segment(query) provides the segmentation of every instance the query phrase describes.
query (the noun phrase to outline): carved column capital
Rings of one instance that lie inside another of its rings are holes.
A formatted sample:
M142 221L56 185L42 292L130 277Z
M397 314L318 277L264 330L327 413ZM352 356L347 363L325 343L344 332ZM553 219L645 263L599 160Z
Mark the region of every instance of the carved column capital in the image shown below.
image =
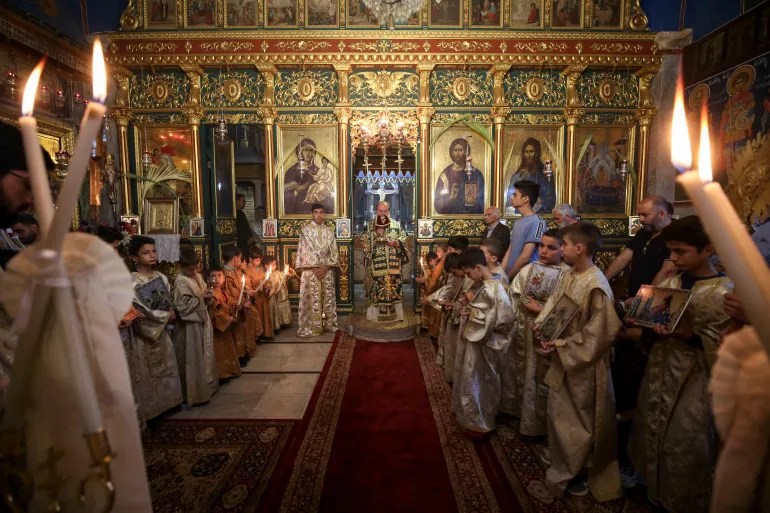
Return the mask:
M273 105L269 104L270 105L261 105L258 110L258 113L261 117L264 124L269 125L274 125L277 117L277 109Z
M635 73L638 79L639 91L639 108L654 108L654 102L651 91L651 85L654 78L659 70L659 66L655 65L651 65L643 68Z
M337 119L340 124L348 124L352 115L352 108L348 105L338 105L334 107L333 111Z
M117 126L122 127L127 127L133 117L133 113L129 108L114 107L109 110L110 117L114 119Z
M204 113L203 108L198 105L186 105L182 107L182 114L186 117L189 124L194 125L200 125L202 120L204 117Z
M183 107L183 113L185 108L199 108L202 104L201 82L204 71L200 66L183 64L179 66L186 74L190 83L189 95L186 103ZM199 124L201 119L199 119L195 124ZM202 115L198 117L202 119ZM186 116L191 117L185 113Z
M349 77L352 70L352 65L349 63L334 63L334 69L338 78L338 97L339 105L349 105Z
M426 124L430 123L432 118L435 113L435 108L428 106L417 106L417 114L420 124Z
M112 104L116 107L125 108L130 108L130 81L133 73L127 69L121 66L115 66L112 70L112 75L117 85L117 89L114 103Z
M260 72L265 83L265 87L262 100L263 105L274 105L275 91L275 76L278 72L277 68L271 64L260 64L256 66L258 71Z
M577 86L579 82L582 72L586 69L586 65L571 65L564 69L562 73L566 78L566 101L567 107L582 107L583 103L580 98Z
M491 113L495 124L500 124L504 123L506 118L509 116L512 111L511 107L507 105L497 105L491 108Z
M435 63L419 63L417 66L417 70L419 78L419 99L418 104L426 106L430 104L430 76L435 66Z
M635 116L639 123L640 127L649 127L652 123L654 119L657 114L657 109L653 108L646 108L638 110Z
M586 114L586 110L583 108L566 108L565 111L565 118L567 125L577 125L580 121Z

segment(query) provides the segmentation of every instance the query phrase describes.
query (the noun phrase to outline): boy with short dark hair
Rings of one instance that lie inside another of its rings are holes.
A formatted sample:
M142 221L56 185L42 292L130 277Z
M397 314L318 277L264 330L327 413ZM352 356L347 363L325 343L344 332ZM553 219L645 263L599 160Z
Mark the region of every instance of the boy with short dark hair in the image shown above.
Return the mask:
M241 366L245 366L249 358L247 351L249 344L249 335L245 320L245 315L250 305L245 290L247 278L241 269L242 255L240 248L234 245L227 245L222 250L223 269L225 281L222 288L225 294L235 320L233 329L237 355Z
M508 331L513 320L513 311L505 288L493 278L486 264L486 258L480 248L469 248L460 255L460 265L466 275L473 283L465 294L460 309L460 321L453 391L452 407L458 421L468 436L479 439L497 428L495 421L500 401L500 357L509 344Z
M214 332L214 350L218 379L227 379L240 376L241 372L236 346L234 329L237 322L234 312L223 289L225 279L223 270L218 267L212 267L209 272L209 285L211 289L212 299L209 305L209 312L212 320Z
M616 454L615 407L609 360L611 346L621 325L613 306L613 294L603 273L594 263L593 259L601 244L601 234L598 228L588 222L579 222L562 229L563 243L563 259L573 267L564 273L562 279L535 321L535 332L541 340L541 353L551 355L551 364L544 380L549 387L547 410L548 443L551 463L546 473L546 486L558 497L566 490L573 495L585 495L590 491L598 502L613 500L622 496L620 473ZM552 312L559 317L557 322L565 327L555 340L544 340L539 328ZM576 313L571 316L559 313L577 307ZM585 471L588 475L588 483L582 476Z
M493 277L499 281L504 287L508 287L510 283L507 275L504 270L500 265L500 262L504 256L503 245L498 239L487 238L481 241L480 248L484 254L487 262L487 265Z
M692 290L690 300L673 332L661 324L643 330L641 341L646 346L652 345L640 390L629 446L629 455L636 469L647 481L648 498L668 511L683 512L709 511L716 447L713 437L708 385L711 367L716 359L716 351L721 341L721 332L729 327L730 319L723 307L724 294L733 289L729 278L716 271L713 261L715 251L697 216L689 216L672 222L661 234L670 252L670 259L681 273L661 282L659 287Z
M287 281L290 275L296 277L296 273L287 265L284 272L277 269L277 262L275 258L268 255L262 259L262 263L269 278L264 287L268 297L271 319L273 327L273 331L277 332L282 326L291 324L292 320L292 314L288 294Z
M183 247L180 251L179 262L181 269L175 280L173 291L174 306L177 313L177 326L174 332L174 343L185 402L189 406L209 401L218 388L213 343L213 331L206 304L211 300L211 292L207 290L206 284L199 272L200 257L192 247Z
M545 222L534 212L534 207L539 197L539 184L529 180L522 180L514 183L514 193L510 199L511 205L523 215L515 220L511 232L510 244L503 259L502 264L511 280L526 264L537 260L537 246L543 233L547 227Z

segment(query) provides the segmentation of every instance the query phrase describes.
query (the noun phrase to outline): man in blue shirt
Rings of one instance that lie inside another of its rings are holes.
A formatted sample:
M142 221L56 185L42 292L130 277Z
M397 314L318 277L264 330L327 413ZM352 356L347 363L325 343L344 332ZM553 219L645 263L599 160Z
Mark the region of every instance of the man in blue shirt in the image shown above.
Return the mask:
M545 221L535 214L533 207L539 197L539 184L529 180L524 180L514 183L514 192L510 199L511 205L521 213L522 217L514 221L509 247L503 259L505 269L511 279L527 264L536 260L538 256L535 250L540 241L542 235L547 227Z

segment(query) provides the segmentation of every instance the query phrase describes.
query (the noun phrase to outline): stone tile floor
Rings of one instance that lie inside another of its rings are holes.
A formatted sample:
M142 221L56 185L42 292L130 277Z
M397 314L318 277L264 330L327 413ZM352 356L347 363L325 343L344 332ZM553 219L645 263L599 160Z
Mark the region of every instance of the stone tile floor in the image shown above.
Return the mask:
M242 376L221 383L218 393L207 403L173 413L166 418L181 419L299 419L303 416L311 395L330 350L334 334L325 332L322 336L309 339L301 339L296 336L296 325L285 328L269 342L258 345L256 354L242 370Z

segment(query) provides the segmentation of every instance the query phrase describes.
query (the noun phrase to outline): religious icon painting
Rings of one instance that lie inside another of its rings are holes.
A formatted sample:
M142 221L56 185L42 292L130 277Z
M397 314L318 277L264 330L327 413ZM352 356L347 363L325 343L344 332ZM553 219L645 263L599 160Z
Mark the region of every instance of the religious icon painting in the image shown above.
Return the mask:
M521 303L527 303L531 298L540 304L544 304L555 290L562 272L562 268L558 266L550 266L535 262L532 267L528 275L521 297Z
M348 27L379 27L380 25L377 17L373 11L368 8L363 0L341 0L348 2L346 25Z
M490 184L492 162L491 147L484 136L465 126L441 127L435 125L432 129L432 135L430 192L433 202L431 218L454 218L481 217L491 200L488 191ZM481 126L487 133L491 135L491 126Z
M218 0L186 0L184 7L184 21L185 28L212 28L216 26L217 20L217 16Z
M584 9L582 0L548 0L547 7L550 14L550 25L554 28L579 28L582 26Z
M178 203L177 199L161 198L145 198L142 215L144 222L144 232L147 234L176 234L179 230L179 218Z
M628 221L628 236L631 237L635 236L643 227L641 222L639 216L629 216Z
M175 28L177 25L177 13L176 0L151 0L145 4L145 27L154 29L161 28Z
M327 217L337 217L337 194L339 177L338 162L338 131L336 125L327 125L287 126L279 125L277 132L276 168L278 175L279 203L279 217L310 219L312 204L322 204Z
M227 27L256 27L258 23L258 11L257 0L227 0L227 9L225 23Z
M531 180L539 185L539 198L533 207L538 216L551 215L553 208L564 198L565 169L566 169L563 152L564 130L562 126L554 125L550 126L544 125L533 126L525 125L504 125L503 130L504 151L503 158L503 175L500 190L502 197L497 199L505 216L513 216L520 215L510 202L515 191L514 184L522 180Z
M574 150L577 158L572 182L575 188L573 208L582 214L601 214L620 217L630 215L633 181L634 143L634 127L611 126L582 126L577 129Z
M336 220L336 237L339 239L347 239L351 238L351 226L350 219L346 218L340 218Z
M305 26L309 28L316 27L337 27L339 23L339 11L338 0L305 0Z
M644 327L651 327L657 324L664 325L673 333L691 297L692 291L684 289L667 288L648 285L642 285L627 312L625 320Z
M288 245L282 245L283 256L283 260L284 265L288 265L296 270L296 263L298 247L296 244ZM286 283L290 298L296 299L298 297L300 290L300 285L299 272L291 276L287 276L287 280Z
M189 237L205 237L205 227L204 218L200 217L190 218L189 225Z
M127 235L135 235L141 233L141 227L140 216L138 215L129 214L129 215L120 215L121 227L121 231Z
M395 22L395 28L397 29L412 28L421 27L421 19L422 9L419 10L410 14L408 19L404 22Z
M516 29L529 28L541 28L543 25L543 14L544 0L511 0L511 27Z
M431 0L428 12L429 26L434 27L462 27L462 22L461 17L460 0Z
M434 234L433 227L433 219L418 219L418 239L428 239L433 238Z
M590 24L591 28L604 29L612 29L616 30L622 28L622 24L625 17L623 0L594 0L592 8Z
M265 12L264 16L265 22L265 26L269 28L279 28L296 27L298 22L297 19L297 0L265 0L264 5Z
M278 229L277 224L277 220L269 218L262 220L263 238L277 238L277 233Z
M501 4L500 0L470 0L470 14L469 27L475 28L502 27Z
M540 328L537 333L537 339L544 341L553 341L558 339L569 325L580 309L579 305L566 294L560 297L540 325Z

